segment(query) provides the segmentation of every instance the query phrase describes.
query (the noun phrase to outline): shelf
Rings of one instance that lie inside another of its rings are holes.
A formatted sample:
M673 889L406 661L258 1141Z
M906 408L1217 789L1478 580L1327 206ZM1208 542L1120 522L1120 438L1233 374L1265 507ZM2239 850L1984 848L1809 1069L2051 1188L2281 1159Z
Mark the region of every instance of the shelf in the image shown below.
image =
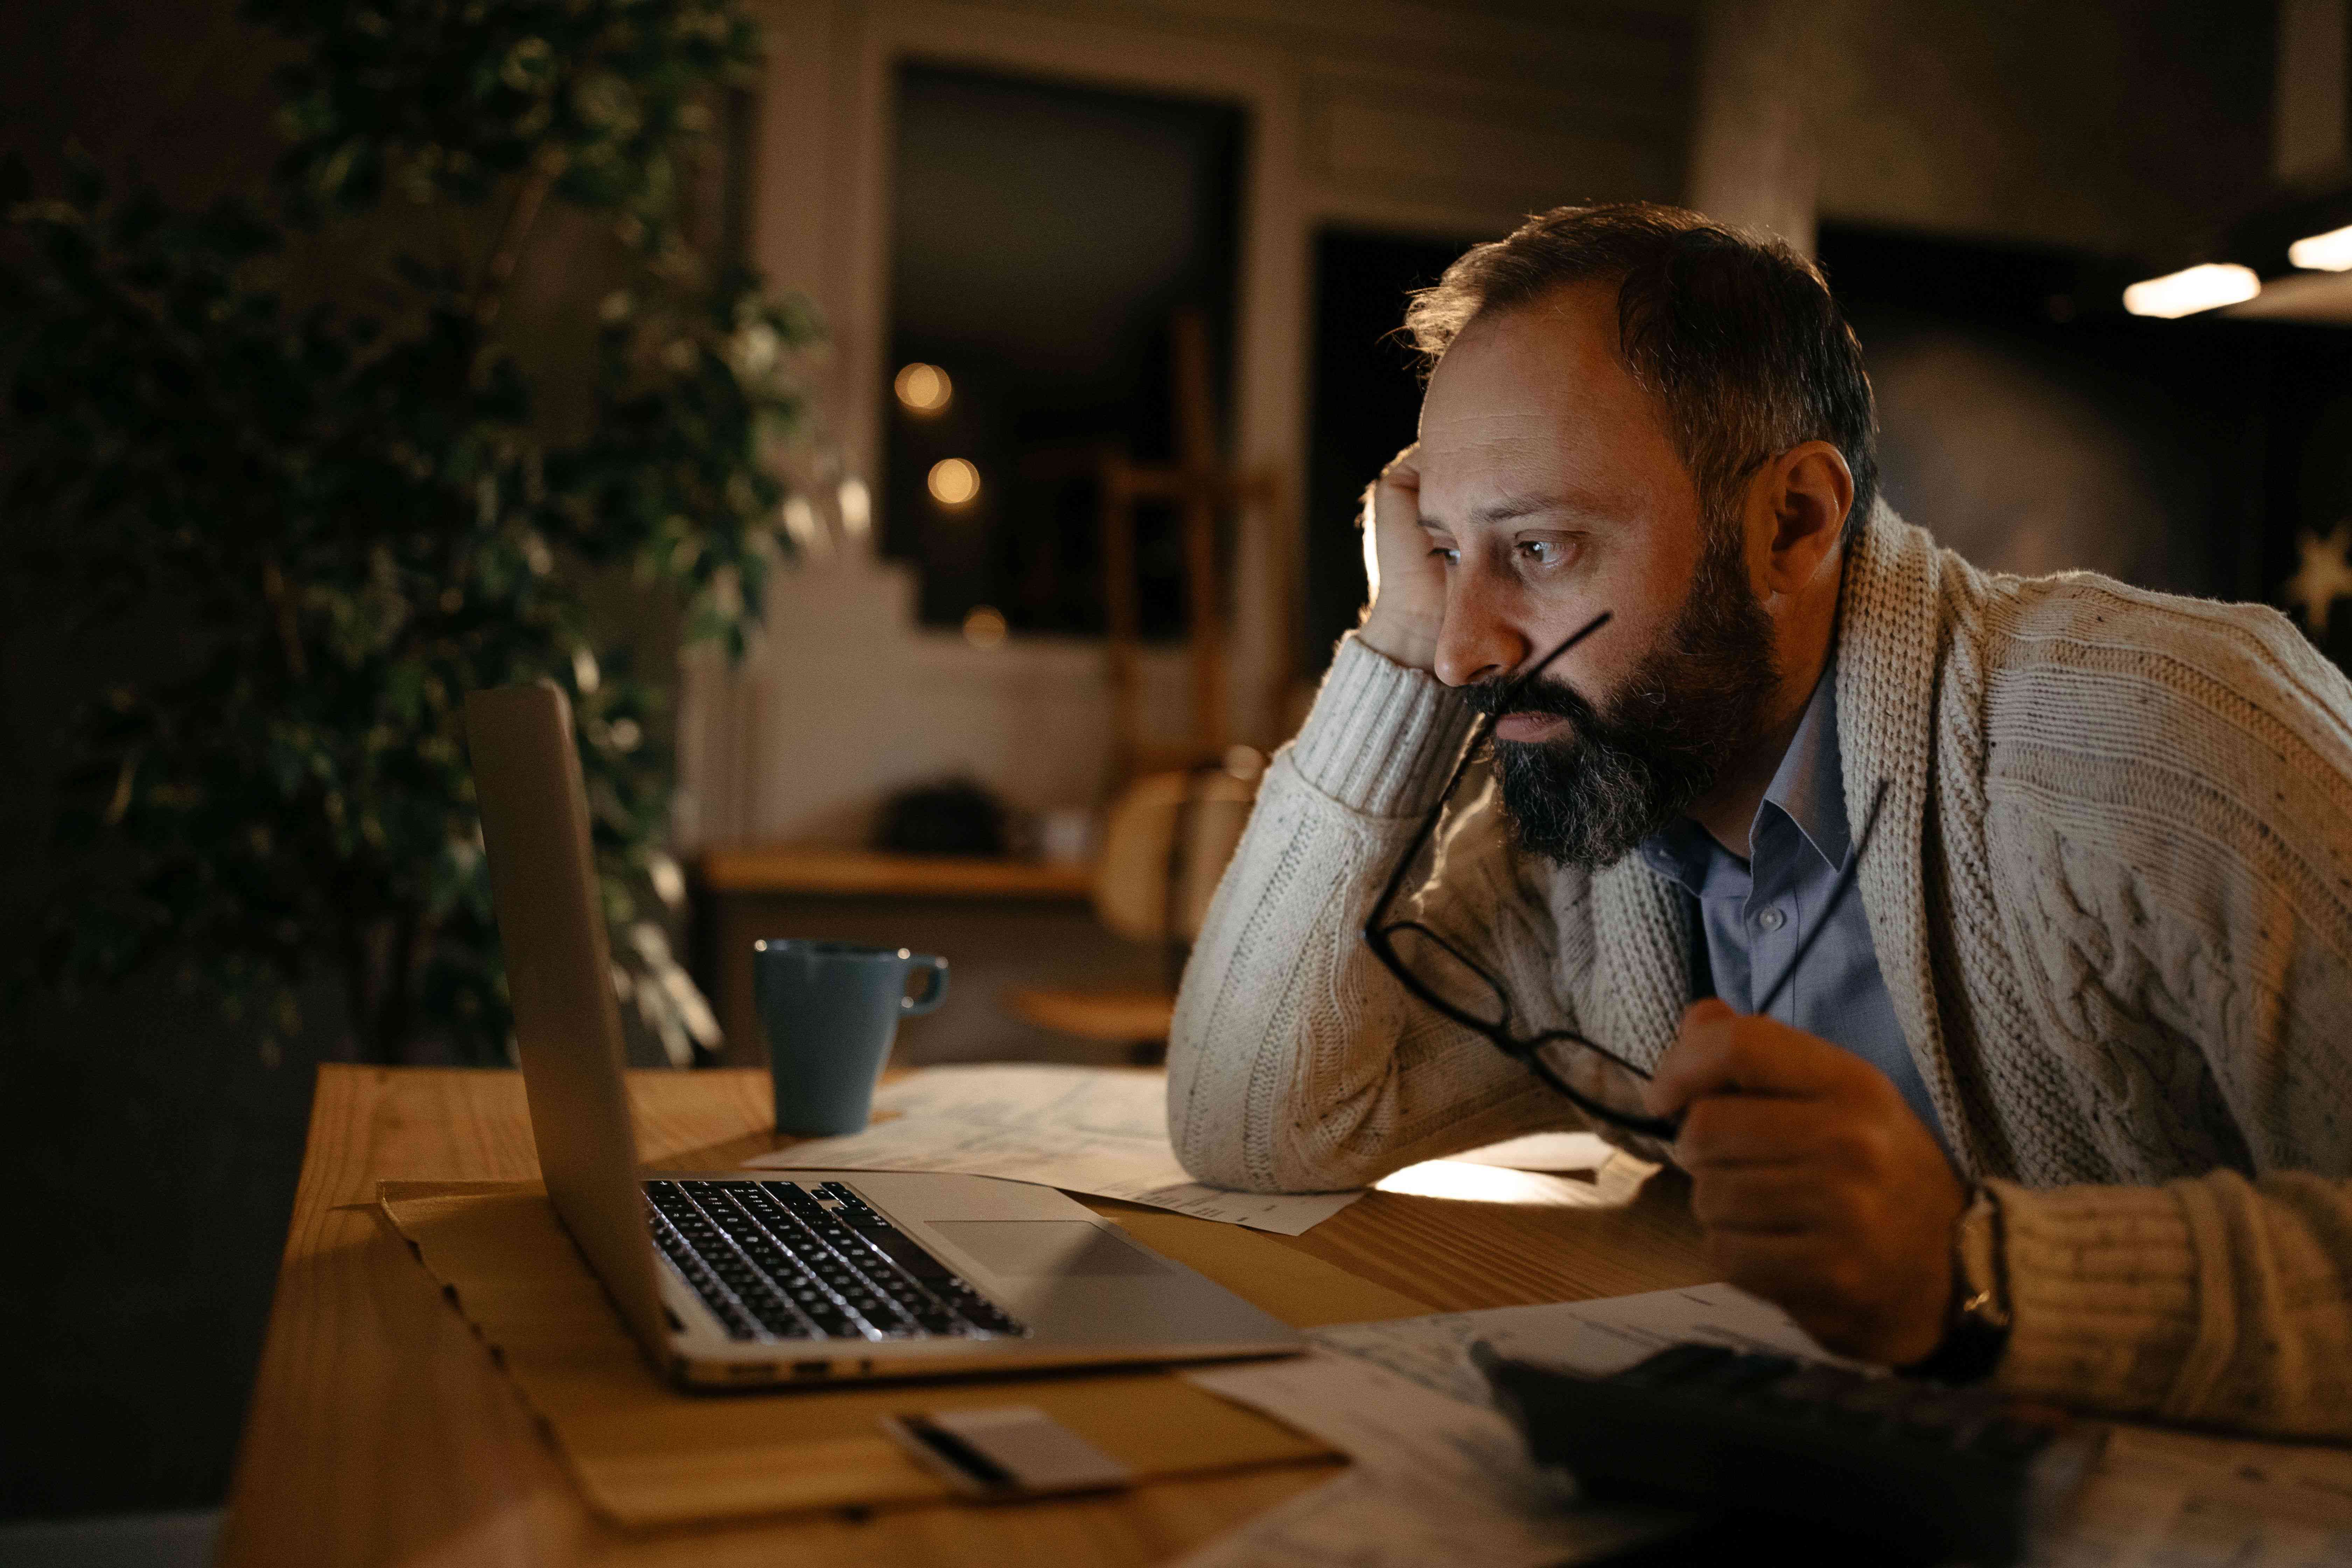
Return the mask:
M698 866L704 886L719 894L904 896L942 898L1083 900L1091 896L1092 868L976 857L912 855L820 846L785 844L715 849L704 852Z

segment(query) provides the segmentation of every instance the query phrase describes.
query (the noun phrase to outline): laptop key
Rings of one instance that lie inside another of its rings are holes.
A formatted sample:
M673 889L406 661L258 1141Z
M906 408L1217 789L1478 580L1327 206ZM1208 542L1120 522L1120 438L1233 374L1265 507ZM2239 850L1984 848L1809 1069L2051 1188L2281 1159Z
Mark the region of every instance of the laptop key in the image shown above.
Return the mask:
M1027 1331L843 1184L830 1182L819 1189L827 1202L789 1181L653 1181L645 1184L649 1223L660 1249L734 1337L852 1339L1018 1335Z
M1024 1335L1027 1329L997 1308L912 1237L886 1218L843 1183L826 1181L817 1189L837 1205L829 1213L812 1195L793 1184L762 1183L763 1187L790 1186L793 1212L798 1216L818 1215L817 1233L833 1247L858 1262L862 1272L921 1325L924 1312L947 1312L967 1336L976 1330L994 1335Z

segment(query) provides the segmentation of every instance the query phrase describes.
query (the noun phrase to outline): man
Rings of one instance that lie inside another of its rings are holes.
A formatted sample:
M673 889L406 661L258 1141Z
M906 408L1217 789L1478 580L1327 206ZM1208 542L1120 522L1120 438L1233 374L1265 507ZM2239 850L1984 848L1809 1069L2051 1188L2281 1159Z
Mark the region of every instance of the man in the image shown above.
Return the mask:
M1671 208L1561 208L1460 259L1408 319L1432 370L1419 436L1370 493L1376 592L1297 738L1276 759L1186 973L1171 1042L1170 1121L1182 1160L1202 1180L1265 1191L1345 1188L1414 1162L1548 1126L1646 1127L1686 1173L1711 1262L1844 1353L2104 1409L2289 1434L2352 1437L2352 687L2273 611L2157 595L2084 574L2028 580L1977 573L1876 500L1872 399L1857 348L1816 271L1789 254ZM1414 862L1389 922L1394 968L1363 931L1483 713L1494 721L1491 775L1455 796L1432 857ZM1482 1030L1505 1013L1515 1040L1554 1030L1535 1064L1607 1118L1590 1117Z

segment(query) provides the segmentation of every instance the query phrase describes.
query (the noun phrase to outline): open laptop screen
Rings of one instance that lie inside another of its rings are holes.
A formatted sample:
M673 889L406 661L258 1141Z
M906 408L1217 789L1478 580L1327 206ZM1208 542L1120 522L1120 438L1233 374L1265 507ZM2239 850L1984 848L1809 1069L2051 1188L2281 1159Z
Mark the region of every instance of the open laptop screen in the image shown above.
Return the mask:
M667 1340L637 1178L635 1141L622 1067L624 1056L606 929L596 895L589 814L567 699L551 681L468 693L465 703L469 747L533 1132L543 1176L558 1214L640 1340L658 1360Z

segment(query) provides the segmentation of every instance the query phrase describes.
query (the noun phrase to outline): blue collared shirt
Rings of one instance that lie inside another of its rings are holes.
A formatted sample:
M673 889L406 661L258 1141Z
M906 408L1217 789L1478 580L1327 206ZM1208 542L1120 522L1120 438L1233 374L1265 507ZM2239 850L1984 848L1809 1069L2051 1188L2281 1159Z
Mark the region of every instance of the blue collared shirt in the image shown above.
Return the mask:
M1749 859L1735 857L1687 816L1642 843L1638 851L1652 868L1698 900L1716 994L1744 1014L1779 980L1806 934L1826 918L1829 923L1770 1010L1778 1020L1853 1052L1889 1078L1921 1121L1942 1140L1940 1121L1903 1035L1882 976L1859 891L1851 889L1833 910L1827 908L1837 874L1851 853L1837 724L1833 656L1825 668L1751 825Z

